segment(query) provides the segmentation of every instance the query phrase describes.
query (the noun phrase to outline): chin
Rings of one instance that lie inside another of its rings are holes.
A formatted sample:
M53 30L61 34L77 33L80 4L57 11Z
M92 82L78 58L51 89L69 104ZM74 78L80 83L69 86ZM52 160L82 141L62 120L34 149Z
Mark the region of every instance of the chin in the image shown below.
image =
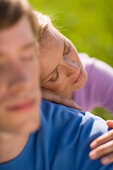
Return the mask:
M75 85L74 91L82 89L85 85L88 79L87 74L86 72L85 72L81 80L81 81L76 84Z
M28 135L34 132L39 130L40 129L40 125L32 125L32 127L26 127L19 129L14 130L16 131L11 131L11 133L15 134L24 135Z
M22 127L18 129L12 129L8 130L10 129L6 130L7 129L1 131L4 133L11 134L20 135L24 135L22 134L27 135L28 135L38 130L39 130L41 125L40 124L36 124L28 127L27 126L23 128Z
M41 120L40 116L38 116L33 118L32 118L27 121L21 122L22 123L15 122L15 124L10 124L7 126L3 128L2 129L3 134L4 132L10 134L14 134L18 135L23 134L27 135L40 129L41 123L41 122L40 118Z
M22 130L21 130L17 133L22 134L26 134L24 135L30 134L39 130L40 129L40 125L36 125L38 126L32 126L31 128L27 128L26 130L26 128Z
M39 130L41 125L41 123L40 119L37 120L36 118L35 120L28 123L24 126L19 129L18 128L18 133L25 134L29 134Z

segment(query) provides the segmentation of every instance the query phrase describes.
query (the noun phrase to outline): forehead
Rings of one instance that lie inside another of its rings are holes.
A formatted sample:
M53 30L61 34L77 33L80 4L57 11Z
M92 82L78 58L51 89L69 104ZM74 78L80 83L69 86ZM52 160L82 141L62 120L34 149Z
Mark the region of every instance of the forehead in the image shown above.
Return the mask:
M42 37L41 44L45 44L45 42L47 46L52 45L57 45L55 46L60 45L61 45L63 40L63 35L57 30L53 27L48 27L44 32Z
M53 29L49 29L45 31L40 44L40 53L39 58L41 70L41 76L42 80L46 78L56 67L60 62L60 61L62 58L64 47L64 39L63 35L58 32L58 31L54 29L52 30Z
M26 17L22 17L24 18L20 19L18 23L17 23L13 26L9 28L5 29L1 31L0 32L0 52L1 50L3 51L11 50L13 49L14 50L21 47L22 45L23 44L29 42L27 41L32 41L34 38L31 27L30 26L28 19Z

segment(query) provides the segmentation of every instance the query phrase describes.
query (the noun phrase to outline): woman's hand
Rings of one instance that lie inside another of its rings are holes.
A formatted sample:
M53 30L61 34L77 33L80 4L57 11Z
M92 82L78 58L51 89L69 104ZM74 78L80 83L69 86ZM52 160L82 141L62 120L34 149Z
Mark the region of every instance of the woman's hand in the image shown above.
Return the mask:
M69 107L76 108L74 109L82 110L81 107L78 106L75 102L75 101L64 96L62 96L54 92L44 88L42 88L42 98L46 100L51 101L55 103L56 103L68 106Z
M113 130L110 130L110 131L94 140L90 145L90 146L93 150L91 151L89 155L92 160L95 160L101 157L102 157L101 159L101 163L105 165L111 163L113 163ZM113 120L108 120L107 123L108 126L113 129Z

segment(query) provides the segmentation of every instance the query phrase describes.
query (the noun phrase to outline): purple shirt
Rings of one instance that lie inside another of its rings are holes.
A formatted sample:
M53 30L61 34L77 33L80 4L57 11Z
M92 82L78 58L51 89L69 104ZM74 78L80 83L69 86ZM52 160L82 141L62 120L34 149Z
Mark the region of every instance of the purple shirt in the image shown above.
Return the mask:
M95 108L96 107L102 107L106 108L113 113L113 68L101 61L94 58L90 58L87 54L81 53L79 54L82 62L87 72L88 76L88 80L85 86L81 89L75 92L74 93L74 99L78 105L82 107L85 111L88 110L88 111Z

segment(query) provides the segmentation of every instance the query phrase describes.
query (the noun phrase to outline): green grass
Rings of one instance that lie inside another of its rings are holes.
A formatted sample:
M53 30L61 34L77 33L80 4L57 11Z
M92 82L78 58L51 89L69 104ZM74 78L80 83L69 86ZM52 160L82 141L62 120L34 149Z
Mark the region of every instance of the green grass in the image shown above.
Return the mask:
M102 108L97 108L92 111L91 112L96 115L99 116L105 120L109 120L113 119L113 115L107 110Z
M96 57L108 63L112 66L113 66L113 0L82 0L51 0L30 0L30 1L34 8L42 12L51 16L54 18L54 22L63 34L67 36L74 44L80 52L85 52L92 56Z
M113 0L68 0L70 1L62 0L30 0L30 2L34 8L40 11L45 14L47 14L51 17L52 17L54 23L60 31L72 41L80 53L81 52L85 52L91 56L91 57L95 57L104 61L109 64L113 67ZM108 119L110 114L106 111L103 110L102 113L108 116L104 119ZM98 108L96 112L100 111L101 112Z

